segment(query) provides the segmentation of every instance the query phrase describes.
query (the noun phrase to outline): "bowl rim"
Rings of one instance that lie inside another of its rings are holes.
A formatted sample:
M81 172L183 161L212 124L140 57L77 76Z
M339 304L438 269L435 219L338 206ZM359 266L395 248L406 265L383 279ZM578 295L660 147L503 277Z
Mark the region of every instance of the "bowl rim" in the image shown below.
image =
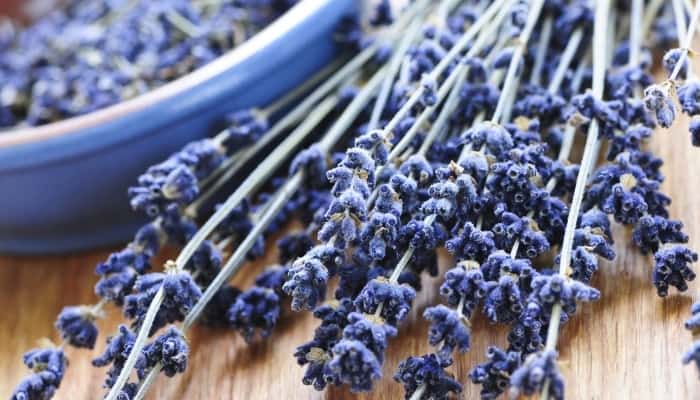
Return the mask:
M157 104L204 83L225 72L261 49L273 44L299 24L325 6L326 1L308 0L302 0L255 35L237 47L198 69L138 96L83 115L70 118L35 127L24 127L5 131L0 133L0 149L39 142L49 139L67 136L109 122L113 121L137 111Z

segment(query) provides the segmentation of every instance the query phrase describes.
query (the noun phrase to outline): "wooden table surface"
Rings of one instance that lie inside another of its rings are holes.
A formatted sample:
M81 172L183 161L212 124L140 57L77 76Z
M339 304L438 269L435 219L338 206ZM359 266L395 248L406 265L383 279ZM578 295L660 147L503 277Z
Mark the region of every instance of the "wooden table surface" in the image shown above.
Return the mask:
M568 399L700 399L700 381L696 370L680 363L681 353L691 345L692 337L682 326L699 285L692 283L688 293L659 299L650 281L652 259L642 256L630 245L630 233L617 226L615 239L618 256L615 262L603 262L593 284L602 291L602 299L596 303L582 306L573 320L565 325L559 343L561 367L566 379ZM311 336L316 323L308 313L296 314L287 311L275 333L268 341L249 346L234 332L200 327L191 332L191 359L187 373L172 379L159 378L149 397L153 399L340 399L355 398L348 391L335 389L320 393L300 383L303 372L292 356L293 348ZM0 398L8 398L14 385L28 372L21 363L21 354L36 344L37 339L48 336L57 340L53 324L56 315L64 305L93 304L94 265L108 254L110 248L89 253L55 257L37 257L31 258L0 256ZM673 197L671 215L685 221L693 248L700 249L700 149L690 147L685 118L670 132L657 132L650 146L666 161L664 191ZM425 289L418 294L412 314L401 328L399 337L390 342L383 378L372 394L358 397L368 399L393 399L402 397L402 388L391 379L399 361L410 355L423 354L431 350L426 341L427 325L420 316L427 305L436 300L439 279L424 278ZM94 351L69 349L70 366L56 399L101 399L104 370L91 367L89 361L105 347L105 333L112 334L121 319L118 309L111 308L107 318L100 322L101 335ZM505 343L505 332L479 320L473 326L473 344L470 352L457 358L450 370L465 384L464 399L478 398L478 388L467 381L468 371L478 362L482 362L487 345ZM267 259L247 266L235 280L242 287L248 287L256 273L276 258L271 245ZM448 267L449 259L442 259L441 271Z

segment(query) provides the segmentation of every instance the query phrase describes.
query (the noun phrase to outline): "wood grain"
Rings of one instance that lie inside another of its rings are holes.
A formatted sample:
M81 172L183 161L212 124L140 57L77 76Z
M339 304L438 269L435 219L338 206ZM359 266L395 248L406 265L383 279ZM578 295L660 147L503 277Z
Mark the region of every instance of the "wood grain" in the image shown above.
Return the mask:
M564 326L559 344L561 365L567 384L567 399L694 399L700 397L700 381L694 368L681 366L681 353L691 345L692 337L682 326L698 286L693 283L689 292L659 300L650 281L651 260L641 255L629 245L630 234L618 226L616 232L617 261L603 264L593 284L602 290L602 301L581 307L574 319ZM316 324L309 315L287 312L270 341L249 346L235 333L225 330L198 327L191 332L192 354L189 370L183 375L169 380L160 377L150 395L150 399L347 399L356 397L345 390L334 389L320 394L300 383L303 372L291 355L295 347L310 337ZM26 372L20 361L23 352L36 344L37 339L49 335L56 339L52 326L55 316L64 305L93 303L94 265L110 252L103 250L84 254L49 258L0 257L0 397L8 399L13 387ZM672 132L657 132L650 146L667 162L663 170L667 177L662 189L674 199L670 214L686 222L692 248L700 249L700 149L690 147L686 119L682 118ZM436 290L440 280L425 278L425 287L416 300L413 313L389 347L383 379L372 394L357 397L364 399L394 399L402 397L402 388L391 379L399 361L405 357L430 351L426 341L426 325L420 316L426 306L437 299ZM94 351L69 350L71 364L56 399L101 399L104 370L90 367L90 360L105 347L103 335ZM472 351L457 360L451 371L465 384L464 399L478 398L478 389L466 381L469 369L483 359L488 344L505 344L505 332L477 319L474 326ZM266 260L247 266L235 282L243 287L249 286L256 273L275 259L274 249L270 247ZM100 326L102 334L114 332L120 320L119 310L112 308ZM448 266L450 260L443 256L441 270Z

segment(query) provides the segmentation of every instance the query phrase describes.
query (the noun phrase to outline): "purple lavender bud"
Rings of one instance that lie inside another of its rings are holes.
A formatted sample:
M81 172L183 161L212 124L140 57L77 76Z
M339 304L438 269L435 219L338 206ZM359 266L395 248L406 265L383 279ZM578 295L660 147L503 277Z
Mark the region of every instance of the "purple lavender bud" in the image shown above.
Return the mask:
M524 361L524 363L515 370L510 378L511 392L514 396L521 394L527 396L538 394L544 389L545 382L549 382L547 396L556 400L564 400L564 380L560 373L556 364L557 352L552 350L534 354Z
M218 290L212 299L206 306L202 314L198 320L207 325L219 327L223 327L228 325L227 312L241 293L239 289L229 285L226 285Z
M370 391L375 380L381 378L381 364L373 352L366 347L361 341L344 339L333 346L333 358L329 361L328 366L330 370L337 378L339 382L350 385L350 389L353 393Z
M223 260L223 255L220 249L215 244L208 240L205 240L193 254L186 266L187 270L193 273L197 273L199 279L209 282L220 270Z
M686 243L688 240L688 235L683 232L683 226L682 222L674 220L670 220L660 216L645 215L640 219L635 227L633 234L633 241L640 249L643 254L655 253L659 248L661 244L670 243Z
M675 106L672 99L670 97L664 100L664 105L656 110L656 115L657 121L659 125L665 128L669 128L673 124L675 117Z
M305 181L309 182L314 187L322 187L326 182L326 173L327 167L325 154L324 153L317 144L315 144L302 151L292 160L288 174L292 175L303 169L306 173L305 177Z
M514 371L519 367L521 360L521 356L519 352L510 351L506 352L493 345L487 349L486 355L488 359L485 363L479 364L470 371L469 376L473 383L482 385L481 396L484 399L495 399L509 387L510 383L509 378Z
M449 270L445 274L445 279L443 283L440 287L440 294L446 297L448 304L454 307L459 305L463 298L463 307L460 311L467 319L471 319L476 308L487 292L487 287L482 272L477 266L470 268L459 265Z
M611 245L612 243L599 229L593 228L577 228L574 234L574 247L584 247L591 252L609 260L613 260L615 257L615 253L614 249Z
M688 265L698 260L698 255L687 247L680 245L673 245L673 246L661 249L656 252L654 256L655 262L652 277L653 282L656 287L659 296L664 297L668 294L668 290L669 286L674 286L680 291L684 291L688 289L687 281L693 281L696 275Z
M201 296L202 292L189 273L183 272L179 273L152 273L140 276L134 285L133 293L125 296L123 312L126 317L135 320L134 323L138 325L143 320L153 298L162 285L164 292L164 300L156 316L150 332L150 335L167 324L177 321L181 321L194 304Z
M370 17L370 22L373 26L390 25L394 20L391 3L389 0L380 0L374 7L374 14Z
M690 120L689 127L689 131L691 134L691 142L693 146L700 147L700 118L694 117Z
M496 282L489 282L489 286L488 293L484 302L484 312L489 319L493 322L510 323L515 320L523 308L523 302L517 278L510 275L504 275Z
M124 385L122 389L119 393L116 398L118 400L129 400L134 399L137 393L139 388L138 384L133 382L129 382Z
M329 245L319 245L310 250L305 256L295 261L288 271L288 279L282 288L284 292L293 297L292 302L292 309L296 311L314 308L318 302L324 298L329 274L333 272L342 264L344 259L342 250Z
M12 400L42 400L52 398L59 386L63 378L67 364L67 360L61 349L34 349L24 354L23 359L26 366L34 371L34 373L24 378L15 388L11 397Z
M280 298L274 290L261 287L255 287L242 293L236 300L227 312L228 319L231 325L242 334L246 342L252 342L255 338L256 331L259 331L262 338L268 337L275 326L280 314Z
M96 273L101 277L95 286L95 292L98 296L108 300L113 301L118 305L121 305L125 296L129 293L139 274L143 272L135 266L140 266L139 259L130 247L119 252L111 254L108 258L106 262L98 264L96 268Z
M694 332L700 329L700 302L696 301L691 308L691 316L685 323L685 328L689 330Z
M380 316L386 320L390 325L396 325L406 317L411 308L412 302L416 295L415 290L406 285L391 284L386 278L377 278L368 282L353 302L358 311L368 314L374 314L379 306L383 305Z
M413 155L400 165L400 172L406 176L413 176L419 184L424 184L428 182L432 179L434 173L433 168L428 160L423 155Z
M610 195L601 202L601 210L614 216L615 220L620 223L627 224L635 224L648 210L648 206L643 196L631 190L633 184L628 183L624 178L620 178L624 183L618 183L613 186ZM633 180L634 178L629 175L624 175Z
M424 318L430 322L430 327L428 335L428 340L431 346L441 346L437 354L440 360L450 363L452 362L452 352L457 348L462 354L470 349L470 338L471 334L468 320L461 313L443 305L439 305L433 307L427 308L423 314Z
M445 248L456 257L460 259L482 261L495 250L494 234L490 231L477 229L471 222L466 222L458 234L445 242Z
M98 334L98 330L94 322L97 317L91 308L86 306L72 306L64 308L58 316L55 325L56 329L61 333L61 337L68 342L71 346L93 349Z
M614 100L606 101L598 99L589 90L582 94L574 96L571 101L573 107L576 111L578 116L582 116L586 119L591 119L595 118L598 121L602 136L609 138L613 137L617 130L627 130L629 123L621 115L620 111L624 108L624 103L618 100ZM568 120L572 120L571 116Z
M166 208L161 216L161 227L170 241L177 244L184 244L191 238L198 229L196 224L190 219L182 215L177 204L170 204Z
M23 356L23 362L27 368L37 371L47 370L53 373L59 382L63 377L67 363L63 350L59 348L41 348L28 351Z
M687 82L678 88L677 93L678 98L682 111L688 115L692 116L700 114L700 81L690 81L692 82Z
M428 188L428 193L431 197L422 204L421 210L426 215L435 215L440 217L441 221L449 222L457 211L457 196L459 193L460 188L457 184L451 181L441 181L433 184Z
M285 266L272 266L267 268L256 277L255 281L255 285L260 287L269 289L273 290L277 293L281 294L282 290L281 289L283 284L285 283L289 268Z
M168 205L175 204L179 206L191 203L199 194L198 182L208 176L221 165L224 159L224 149L209 138L190 143L180 151L172 155L162 162L152 166L138 178L138 185L129 188L129 194L132 208L146 212L149 216L154 217L164 212Z
M501 274L512 274L522 278L527 278L535 274L530 260L517 258L513 259L509 254L502 250L496 250L482 263L481 270L483 271L485 279L489 281L493 281L498 280Z
M636 152L640 151L642 142L651 137L652 131L649 127L642 125L635 125L626 130L623 135L616 135L610 142L610 147L606 158L610 161L614 160L618 155L626 151Z
M383 213L375 211L368 222L364 226L360 236L361 241L366 245L369 256L374 260L383 260L386 256L388 251L394 252L397 244L399 219L393 214Z
M485 145L490 152L497 157L501 155L512 148L514 144L509 132L503 126L490 122L481 122L468 130L465 135L470 138L473 145L477 149L483 145Z
M92 360L93 366L102 367L112 364L107 373L107 377L105 382L104 387L109 388L113 386L125 363L136 338L136 335L124 325L119 325L119 334L107 338L107 346L102 354Z
M664 54L662 62L664 67L670 75L676 67L683 54L683 50L679 48L674 48L669 50ZM686 72L688 67L688 63L686 58L681 69L681 75L684 76Z
M508 336L509 350L516 350L524 355L533 353L542 349L546 338L546 326L549 322L544 313L543 307L534 301L529 301L518 319L512 326Z
M635 91L638 89L642 90L650 85L654 83L653 77L641 66L622 65L608 74L606 85L608 86L612 98L618 100L628 102L627 106L637 107L636 103L633 105L628 101L635 97ZM628 113L629 111L623 109L623 113ZM629 55L625 53L625 58ZM644 56L646 52L641 55Z
M332 358L331 349L341 338L342 329L347 323L347 316L353 307L350 299L344 298L338 301L332 301L318 307L314 312L314 316L322 321L321 325L316 328L313 339L297 348L294 355L299 365L308 365L302 381L306 385L313 385L316 390L323 390L327 384L339 384L337 377L330 369L328 363Z
M227 148L236 149L253 143L259 139L268 129L268 121L262 114L251 109L247 109L232 113L227 116L227 121L230 125L226 130L226 139L225 143Z
M482 58L476 57L471 57L467 58L465 57L462 61L462 63L469 67L467 73L467 81L471 83L483 83L487 82L488 78L488 68L485 62Z
M343 340L349 340L358 341L364 344L366 348L373 352L380 364L383 363L384 354L388 345L388 339L396 336L397 332L396 328L383 322L382 320L371 315L362 314L355 312L348 314L348 324L343 331Z
M444 369L447 365L441 362L435 354L430 354L419 357L410 357L400 363L394 379L403 385L405 393L405 399L413 398L414 395L420 388L421 398L440 399L440 400L450 398L450 393L457 394L462 392L462 386L451 374L447 373Z
M413 219L405 225L401 227L399 231L400 243L405 244L410 244L410 246L417 250L429 251L435 249L444 241L446 234L438 223L427 224L424 220L417 220Z
M498 69L505 69L509 68L509 66L513 57L515 50L513 47L508 47L499 51L495 56L492 63L492 68L497 70ZM518 67L518 71L522 65L522 58Z
M544 316L548 318L551 312L552 307L556 304L560 304L562 308L562 319L566 320L576 312L576 301L594 301L600 299L600 291L581 282L566 278L558 274L552 275L540 275L534 278L532 282L532 298L536 300L543 308Z
M554 26L555 37L569 38L575 29L580 28L589 28L592 26L594 18L593 5L586 2L575 2L564 8L563 7L563 12L556 20Z
M421 103L426 107L434 106L437 102L437 82L433 78L426 74L421 78L421 85L423 89L423 92L421 96Z
M671 126L675 117L675 108L673 101L665 87L658 85L651 85L645 89L644 96L644 104L647 109L655 113L657 121L662 127L667 128Z
M183 334L176 327L170 327L166 332L156 338L153 342L148 344L143 348L142 353L143 357L139 359L139 363L137 363L137 371L142 379L148 371L148 370L159 364L166 376L172 377L178 373L183 373L187 367L189 352L189 347Z
M461 112L454 117L467 123L472 120L480 113L490 114L494 111L499 99L500 95L499 89L494 85L487 81L480 83L476 83L466 82L460 89L460 103L458 109Z
M589 251L584 247L576 247L572 253L572 258L570 263L570 267L572 270L571 278L588 284L592 278L593 273L598 270L598 257ZM555 264L560 261L558 256L555 260Z

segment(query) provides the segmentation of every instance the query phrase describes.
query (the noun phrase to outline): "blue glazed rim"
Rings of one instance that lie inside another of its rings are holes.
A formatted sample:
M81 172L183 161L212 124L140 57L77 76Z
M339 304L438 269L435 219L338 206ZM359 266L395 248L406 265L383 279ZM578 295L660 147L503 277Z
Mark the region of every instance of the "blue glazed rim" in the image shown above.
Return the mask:
M334 52L331 34L338 20L349 13L355 12L359 2L352 0L304 0L248 41L234 50L196 71L143 95L90 114L35 128L0 133L0 185L5 193L0 199L0 251L7 253L58 253L114 244L128 239L142 222L142 218L129 210L125 186L116 190L100 179L100 168L111 165L126 170L116 181L121 185L134 182L139 171L176 150L188 141L210 134L225 112L268 103L281 94L291 89L330 60ZM149 155L147 160L128 156L128 149ZM80 198L83 191L97 195L95 202ZM119 175L110 168L104 176ZM45 201L38 200L38 196L46 196Z

